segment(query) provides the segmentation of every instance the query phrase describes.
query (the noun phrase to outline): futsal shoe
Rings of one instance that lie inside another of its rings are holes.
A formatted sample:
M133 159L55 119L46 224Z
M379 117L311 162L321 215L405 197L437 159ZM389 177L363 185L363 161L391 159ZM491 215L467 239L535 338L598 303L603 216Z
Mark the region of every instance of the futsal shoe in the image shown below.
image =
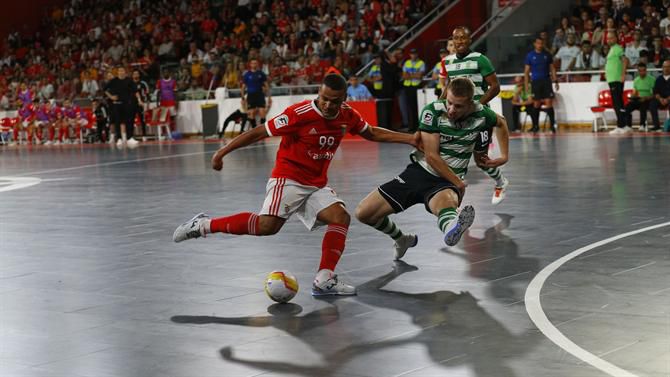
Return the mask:
M188 239L192 239L206 236L205 225L210 221L210 217L203 213L199 213L187 222L179 226L174 232L173 237L173 241L177 243L181 242Z
M491 203L494 205L498 205L499 204L505 199L506 195L506 190L509 184L509 182L504 176L503 178L503 182L501 186L496 186L494 190L494 194L493 194Z
M327 269L322 269L317 274L313 282L311 296L322 296L345 295L356 295L356 289L355 287L344 283L338 280L338 276L332 271Z
M460 212L457 218L453 220L448 226L444 238L446 245L450 246L454 246L459 242L461 237L468 228L473 224L475 216L475 211L473 207L467 204Z
M404 256L408 249L417 245L418 241L418 236L413 234L405 234L396 241L394 246L395 248L394 260L400 260Z
M136 139L132 138L129 138L127 141L127 146L133 148L131 147L136 147L139 143Z

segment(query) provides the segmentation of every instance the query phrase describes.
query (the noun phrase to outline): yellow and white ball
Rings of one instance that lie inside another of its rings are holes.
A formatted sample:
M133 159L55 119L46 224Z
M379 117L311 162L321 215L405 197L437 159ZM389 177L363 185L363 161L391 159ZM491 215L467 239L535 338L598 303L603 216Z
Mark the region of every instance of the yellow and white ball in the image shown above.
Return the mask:
M299 287L297 279L291 273L284 271L274 271L269 273L266 279L264 288L267 295L273 300L280 303L285 303L290 301L297 294Z

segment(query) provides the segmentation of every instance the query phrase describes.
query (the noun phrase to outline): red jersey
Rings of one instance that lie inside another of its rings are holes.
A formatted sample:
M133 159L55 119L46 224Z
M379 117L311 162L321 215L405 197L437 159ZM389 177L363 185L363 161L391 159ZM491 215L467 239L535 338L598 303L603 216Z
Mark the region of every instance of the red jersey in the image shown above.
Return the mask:
M282 136L275 164L271 177L276 178L287 178L304 185L323 187L327 184L327 170L345 133L359 134L365 131L369 125L356 110L344 103L336 117L332 119L326 119L316 105L315 101L307 100L288 107L284 112L269 120L265 126L269 136Z

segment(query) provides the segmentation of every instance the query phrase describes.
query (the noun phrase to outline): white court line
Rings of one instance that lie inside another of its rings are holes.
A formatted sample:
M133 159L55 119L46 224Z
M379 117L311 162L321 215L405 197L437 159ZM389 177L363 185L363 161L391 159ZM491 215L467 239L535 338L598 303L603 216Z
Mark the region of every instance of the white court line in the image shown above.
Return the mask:
M596 242L576 250L558 259L546 267L535 276L527 288L525 295L525 301L526 309L531 319L541 332L557 345L579 359L612 376L621 377L637 377L637 376L610 363L587 351L573 342L564 335L550 322L542 308L540 298L540 293L544 284L550 275L567 262L588 251L626 237L663 227L670 226L670 222L666 222L625 233Z

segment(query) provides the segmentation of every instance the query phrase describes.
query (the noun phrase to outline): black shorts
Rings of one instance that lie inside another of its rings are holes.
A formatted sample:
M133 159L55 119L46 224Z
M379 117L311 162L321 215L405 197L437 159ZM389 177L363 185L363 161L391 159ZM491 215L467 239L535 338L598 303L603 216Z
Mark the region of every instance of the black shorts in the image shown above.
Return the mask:
M396 213L401 212L418 203L423 203L427 211L432 213L428 204L434 195L446 189L452 189L458 196L460 205L462 198L461 194L453 183L440 177L432 175L417 163L411 163L401 174L392 180L379 186L378 191L392 207Z
M266 106L265 97L264 93L261 91L262 92L248 93L247 96L247 109L263 108Z
M532 94L534 100L538 100L554 98L554 93L552 87L552 83L550 79L541 79L539 80L533 80L531 83Z
M121 103L115 103L111 105L110 118L110 124L127 124L129 120L134 119L133 107L129 104Z

